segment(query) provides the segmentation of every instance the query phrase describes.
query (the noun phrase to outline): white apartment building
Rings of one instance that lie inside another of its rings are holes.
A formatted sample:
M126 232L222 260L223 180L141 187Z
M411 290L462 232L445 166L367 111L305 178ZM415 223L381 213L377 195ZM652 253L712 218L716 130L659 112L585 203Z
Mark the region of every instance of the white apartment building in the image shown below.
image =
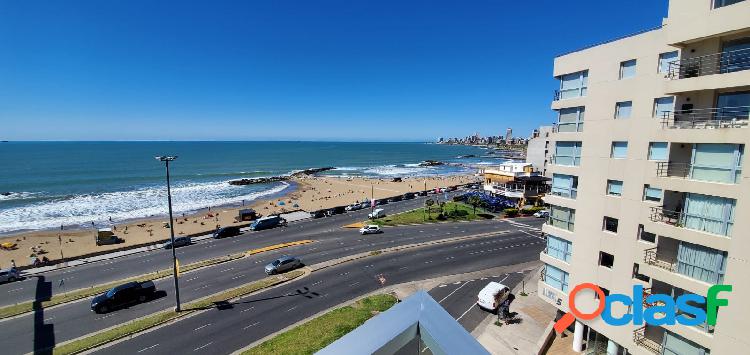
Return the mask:
M551 217L542 229L548 237L546 249L539 257L546 264L539 281L539 296L557 307L561 313L568 312L568 294L575 285L591 281L608 293L631 294L634 283L643 285L646 294L667 294L674 298L687 293L706 296L709 287L716 284L733 285L733 292L721 294L730 304L719 309L716 326L652 325L609 326L599 317L589 320L577 320L572 327L574 350L594 354L750 354L750 338L746 334L750 319L750 202L750 175L747 170L746 146L750 141L748 114L750 110L750 0L670 0L668 16L658 28L559 56L554 61L554 76L561 82L551 106L558 116L555 132L550 135L551 164L547 165L547 176L552 177L552 190L544 199L551 207ZM583 311L599 304L591 292L576 297L577 308ZM631 308L618 303L613 306L613 314L626 314Z

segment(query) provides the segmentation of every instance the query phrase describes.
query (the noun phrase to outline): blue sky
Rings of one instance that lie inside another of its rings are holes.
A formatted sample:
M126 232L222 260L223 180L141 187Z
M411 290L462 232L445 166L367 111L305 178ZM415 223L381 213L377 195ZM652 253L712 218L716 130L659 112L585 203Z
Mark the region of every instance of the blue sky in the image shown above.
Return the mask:
M556 1L350 1L143 1L28 1L5 1L0 4L0 140L325 140L410 141L471 134L476 131L483 135L502 135L507 127L524 136L538 125L551 123L555 117L548 107L557 84L551 76L555 54L659 25L667 10L667 0L602 1L598 0Z

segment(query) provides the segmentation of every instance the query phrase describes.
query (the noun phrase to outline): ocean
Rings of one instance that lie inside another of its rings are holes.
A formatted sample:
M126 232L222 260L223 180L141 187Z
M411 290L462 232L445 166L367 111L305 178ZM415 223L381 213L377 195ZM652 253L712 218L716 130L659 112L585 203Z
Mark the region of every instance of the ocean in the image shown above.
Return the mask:
M154 160L156 155L175 155L179 158L170 164L174 212L178 213L191 212L210 206L231 205L287 193L293 186L287 182L240 186L232 186L227 183L231 179L283 175L300 169L331 166L336 168L322 175L381 177L386 178L474 172L470 167L452 165L420 167L419 162L426 160L468 164L492 164L504 161L487 156L487 150L469 146L454 146L418 143L274 142L9 142L0 144L0 234L24 231L105 223L111 218L115 222L167 214L164 163ZM463 155L476 155L478 158L457 158Z

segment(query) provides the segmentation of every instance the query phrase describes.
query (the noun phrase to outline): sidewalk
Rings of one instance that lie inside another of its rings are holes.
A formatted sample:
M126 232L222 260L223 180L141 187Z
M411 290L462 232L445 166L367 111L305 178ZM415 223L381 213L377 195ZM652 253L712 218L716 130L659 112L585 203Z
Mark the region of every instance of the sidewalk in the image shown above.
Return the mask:
M549 325L556 315L556 308L539 298L537 294L537 277L539 272L535 271L530 273L525 280L525 292L529 295L521 296L521 285L519 284L512 292L516 297L510 308L510 312L517 312L516 319L520 319L520 322L507 325L498 326L493 323L497 320L496 316L489 317L472 332L473 336L489 351L493 354L537 354L540 339L549 331Z

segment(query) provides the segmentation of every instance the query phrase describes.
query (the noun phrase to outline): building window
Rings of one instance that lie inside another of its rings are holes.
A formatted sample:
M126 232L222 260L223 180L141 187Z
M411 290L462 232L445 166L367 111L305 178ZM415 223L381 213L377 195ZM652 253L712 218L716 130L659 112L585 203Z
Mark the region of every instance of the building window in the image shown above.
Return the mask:
M673 51L671 52L661 53L659 56L658 73L662 73L667 74L670 69L670 63L675 63L678 59L678 51Z
M731 235L731 230L733 226L734 215L736 200L728 198L692 193L687 193L684 202L684 209L681 215L681 224L686 228L721 235L727 236Z
M549 264L545 264L544 271L544 282L548 285L552 287L560 290L566 292L568 291L568 284L569 274L566 272Z
M614 180L607 180L607 195L617 196L621 196L622 194L623 183L622 181Z
M618 227L618 219L610 217L605 216L603 220L603 228L606 232L607 231L614 233L617 233Z
M714 8L718 8L730 5L744 1L746 0L714 0Z
M583 132L583 124L585 109L585 107L574 107L572 108L568 108L560 109L558 119L557 132Z
M673 95L668 97L662 97L654 99L654 105L653 116L657 118L667 118L672 111L673 113L674 103L674 99Z
M635 76L636 72L636 61L634 58L633 60L629 60L627 61L621 62L620 67L619 79L624 79L629 78Z
M712 143L699 143L693 145L689 177L694 180L728 183L737 183L740 178L742 169L741 165L744 153L744 145L734 144Z
M626 158L627 154L627 150L628 144L627 142L623 142L620 141L616 142L612 142L611 151L611 158L618 159L622 159Z
M574 199L577 197L578 176L559 174L553 174L552 184L551 189L551 193L554 195Z
M553 162L558 165L575 166L579 166L580 164L581 153L582 143L570 141L570 142L560 141L556 143L555 150L555 154L553 158Z
M640 280L646 282L650 282L650 277L644 275L639 272L639 264L635 263L634 262L633 267L632 278Z
M659 161L666 161L668 153L668 142L649 142L648 160Z
M605 297L608 296L609 296L610 292L609 290L605 288L600 285L598 285L598 286L601 290ZM598 293L594 293L594 299L598 300L599 298L600 300L599 295Z
M588 76L588 71L582 71L573 73L560 76L560 87L558 97L560 99L566 99L586 96Z
M647 183L644 187L643 200L645 201L656 202L660 202L662 198L663 193L662 189L650 187Z
M651 243L656 243L656 236L654 233L646 232L643 225L639 223L638 230L638 239L644 241Z
M550 211L549 215L548 224L552 226L570 231L574 231L575 217L575 210L568 208L552 205L550 205Z
M721 59L719 65L719 73L727 73L741 71L750 69L750 60L748 60L748 52L750 52L750 38L747 37L739 39L725 42L722 45Z
M621 119L628 118L631 116L632 106L632 101L625 101L623 102L618 102L616 103L615 114L615 118L617 119Z
M608 253L601 251L600 250L599 261L599 265L602 266L609 268L612 268L614 263L614 256Z
M554 235L546 234L547 241L546 254L557 259L558 259L569 263L572 252L572 243L564 239L553 236Z

